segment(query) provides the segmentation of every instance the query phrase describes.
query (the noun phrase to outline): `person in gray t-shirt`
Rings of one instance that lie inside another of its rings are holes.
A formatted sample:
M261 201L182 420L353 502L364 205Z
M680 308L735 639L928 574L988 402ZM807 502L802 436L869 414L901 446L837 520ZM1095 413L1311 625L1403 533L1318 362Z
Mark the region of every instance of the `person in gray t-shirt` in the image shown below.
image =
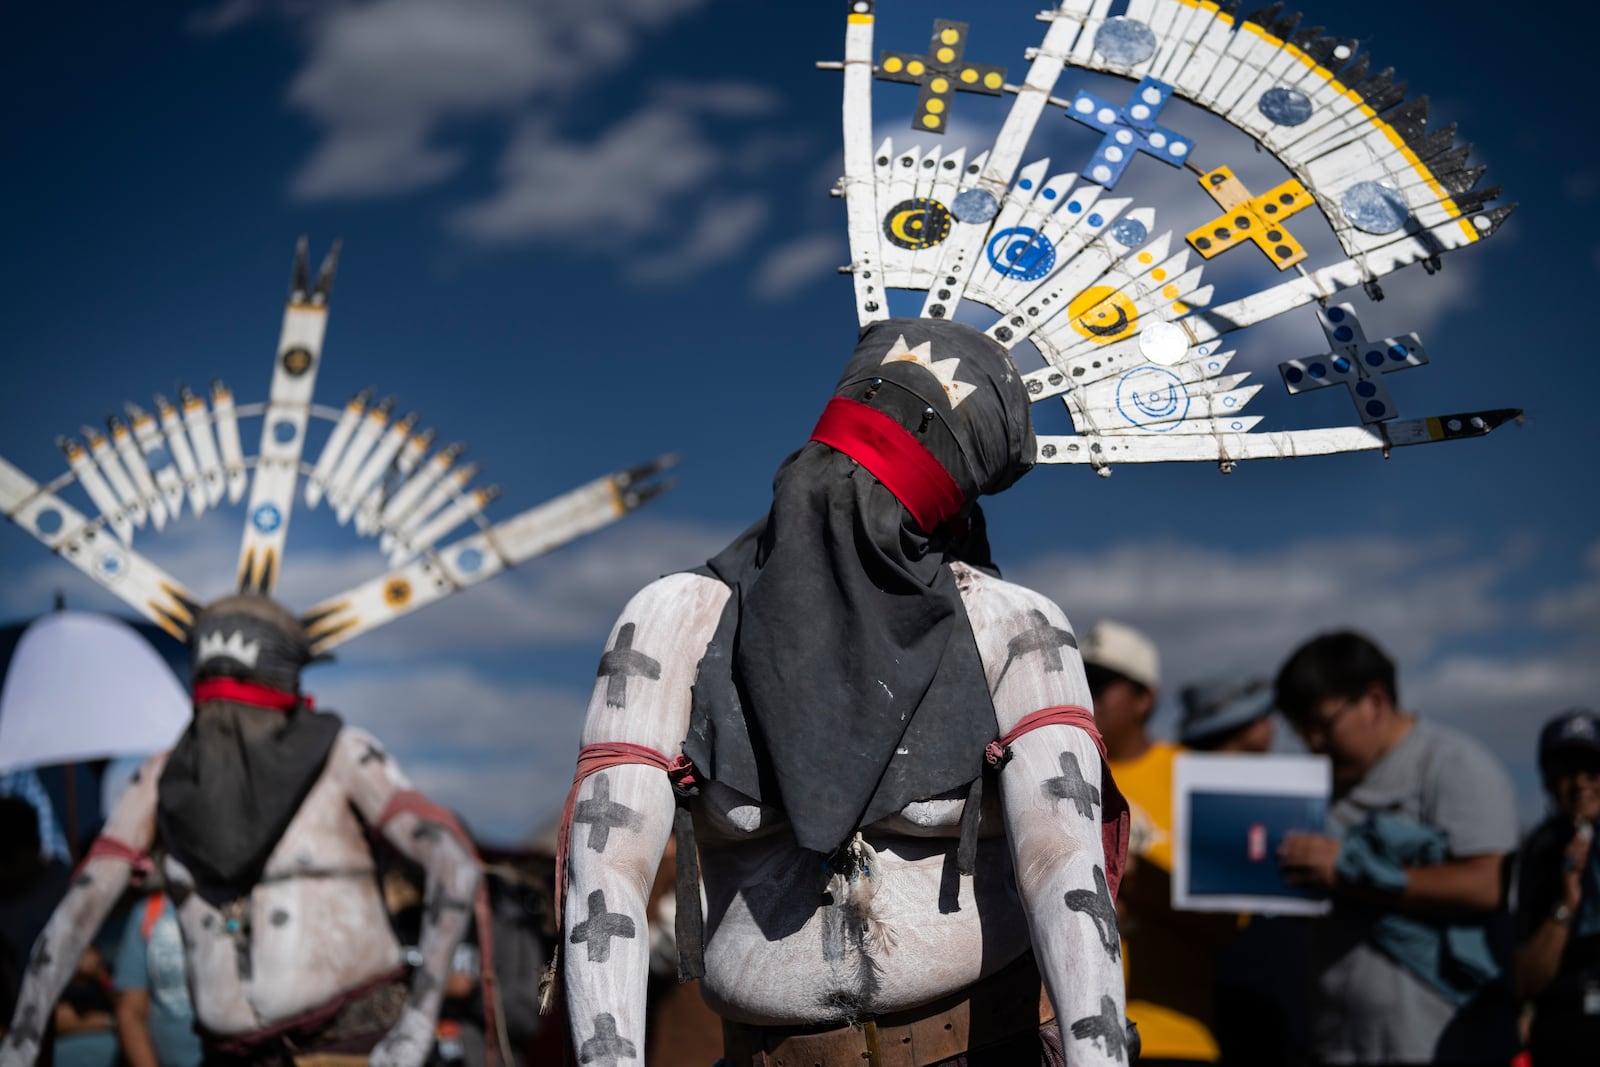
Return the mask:
M1331 757L1335 787L1328 834L1290 834L1278 856L1290 882L1325 889L1333 898L1333 912L1314 929L1312 1053L1323 1063L1508 1063L1517 1045L1513 1004L1490 940L1503 895L1503 860L1515 847L1517 831L1513 789L1504 770L1482 745L1455 731L1408 715L1399 708L1393 663L1373 642L1354 632L1319 635L1293 653L1276 680L1276 704L1312 751Z

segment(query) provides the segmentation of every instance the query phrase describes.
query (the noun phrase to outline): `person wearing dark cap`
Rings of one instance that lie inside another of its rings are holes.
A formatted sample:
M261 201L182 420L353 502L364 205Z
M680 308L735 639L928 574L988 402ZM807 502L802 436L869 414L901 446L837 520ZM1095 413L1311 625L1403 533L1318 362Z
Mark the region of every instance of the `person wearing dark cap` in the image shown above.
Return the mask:
M1179 743L1193 750L1223 753L1264 753L1270 750L1274 733L1272 685L1267 677L1234 672L1215 676L1184 688L1180 694L1183 710L1179 728Z
M1600 715L1586 709L1572 709L1550 720L1541 732L1538 749L1539 769L1556 811L1531 833L1519 858L1516 921L1515 974L1519 996L1533 1003L1534 1013L1529 1037L1534 1065L1588 1062L1600 1047L1600 851L1592 847L1596 819L1600 817Z

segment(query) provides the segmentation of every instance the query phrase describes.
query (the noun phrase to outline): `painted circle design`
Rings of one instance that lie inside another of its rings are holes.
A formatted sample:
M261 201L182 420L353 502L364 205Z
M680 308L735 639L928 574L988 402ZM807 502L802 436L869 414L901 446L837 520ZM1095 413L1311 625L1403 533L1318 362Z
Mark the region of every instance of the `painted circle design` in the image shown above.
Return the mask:
M126 555L119 548L111 547L105 549L96 557L95 564L97 574L106 582L112 584L118 582L125 577L128 570L128 563Z
M405 606L412 597L412 586L405 578L395 578L385 584L383 593L386 604L396 608Z
M251 515L251 523L255 529L264 534L274 533L282 524L283 518L281 511L275 504L265 503L256 508Z
M286 445L292 443L298 434L298 430L294 423L288 420L279 420L272 425L272 434L275 442L281 445Z
M958 194L951 205L951 212L955 219L963 223L983 223L992 219L998 210L998 202L992 194L983 189L968 189Z
M883 231L887 239L898 247L916 250L936 246L948 237L952 223L950 211L941 203L930 198L919 197L900 202L889 211L883 222Z
M1139 352L1150 362L1169 367L1181 363L1188 353L1189 338L1183 328L1173 323L1158 320L1148 324L1139 334Z
M1119 380L1116 395L1117 409L1130 424L1151 429L1155 432L1171 432L1188 413L1190 398L1186 387L1177 374L1163 368L1145 366L1128 372ZM1153 426L1156 421L1166 422L1166 426Z
M466 574L473 574L480 570L483 564L483 557L481 552L474 548L467 548L459 552L455 561L457 569Z
M1124 16L1118 16L1106 20L1097 31L1095 38L1095 49L1111 63L1129 66L1134 66L1151 57L1156 51L1157 41L1154 33L1148 25L1138 20Z
M64 523L64 518L61 512L53 507L44 507L34 516L34 526L39 533L48 536L52 536L61 530Z
M1110 228L1110 236L1123 246L1131 248L1142 244L1148 236L1148 230L1144 223L1135 218L1122 218Z
M1264 92L1258 100L1258 111L1275 124L1281 126L1297 126L1307 121L1313 112L1313 106L1308 96L1302 92L1291 88L1275 87Z
M1036 281L1046 276L1055 265L1056 254L1053 244L1038 231L1027 227L1013 227L998 232L989 241L986 253L993 268L1003 277L1025 281Z
M1098 344L1109 344L1132 335L1136 330L1138 322L1137 308L1132 299L1119 290L1106 286L1096 286L1084 291L1069 304L1068 313L1071 325L1076 332Z
M1355 184L1345 191L1341 201L1343 212L1352 225L1368 233L1385 234L1401 229L1410 216L1410 210L1403 196L1397 191L1379 182L1364 181Z
M296 346L288 349L282 354L281 362L284 370L289 376L298 378L309 371L313 363L313 357L309 350L302 346Z

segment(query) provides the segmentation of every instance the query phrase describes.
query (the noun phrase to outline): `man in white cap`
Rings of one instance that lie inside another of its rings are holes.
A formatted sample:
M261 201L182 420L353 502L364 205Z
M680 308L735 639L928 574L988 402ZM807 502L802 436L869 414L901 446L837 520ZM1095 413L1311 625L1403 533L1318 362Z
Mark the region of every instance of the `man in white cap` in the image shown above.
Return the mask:
M1148 726L1157 704L1160 686L1160 658L1148 636L1125 624L1105 619L1091 628L1080 645L1097 727L1104 739L1113 776L1128 801L1131 817L1128 871L1118 903L1127 975L1127 1013L1140 1029L1143 1060L1203 1063L1219 1060L1218 1046L1211 1032L1215 949L1232 935L1233 917L1173 912L1171 904L1173 762L1181 746L1151 737Z

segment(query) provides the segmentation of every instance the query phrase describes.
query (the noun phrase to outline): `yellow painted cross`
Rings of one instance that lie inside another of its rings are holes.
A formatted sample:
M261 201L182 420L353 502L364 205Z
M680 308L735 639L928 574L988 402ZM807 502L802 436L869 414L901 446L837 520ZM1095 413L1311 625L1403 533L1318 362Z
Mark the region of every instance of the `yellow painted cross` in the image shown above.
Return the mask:
M1283 226L1282 221L1313 204L1313 198L1298 180L1291 179L1258 196L1253 196L1228 166L1220 166L1201 175L1199 183L1225 210L1224 214L1189 233L1185 239L1207 260L1246 240L1253 241L1281 271L1305 259L1306 251Z
M935 21L928 55L922 56L885 50L882 54L875 74L880 79L920 85L921 89L912 125L917 129L942 134L948 123L949 111L956 90L995 96L1001 95L1005 72L1003 67L970 64L963 61L968 27L966 23L940 19Z

